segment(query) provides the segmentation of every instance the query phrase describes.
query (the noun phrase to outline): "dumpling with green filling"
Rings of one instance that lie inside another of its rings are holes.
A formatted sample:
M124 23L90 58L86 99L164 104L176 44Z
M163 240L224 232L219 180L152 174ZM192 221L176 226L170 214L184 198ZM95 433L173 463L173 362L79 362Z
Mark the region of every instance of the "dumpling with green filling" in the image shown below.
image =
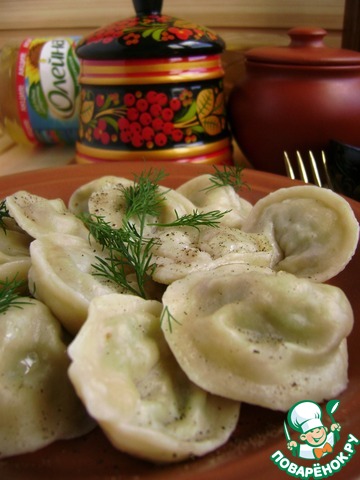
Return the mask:
M162 303L129 295L113 294L96 298L90 304L89 315L81 330L69 347L69 354L72 361L69 371L69 376L88 411L97 421L114 446L129 454L158 463L175 462L192 457L204 455L225 443L237 425L240 403L209 394L191 382L178 365L165 341L160 327Z
M17 301L22 302L21 305L9 307L0 317L0 458L31 452L39 449L59 439L69 439L85 434L95 426L94 422L89 416L76 394L67 374L69 362L60 324L53 316L45 304L28 297L18 297Z
M207 272L193 273L171 284L163 295L164 310L172 322L162 321L162 327L166 340L181 367L191 380L202 388L214 394L276 410L287 410L296 402L308 397L319 402L327 398L334 398L346 388L348 380L347 338L353 326L353 314L351 306L343 291L336 287L300 278L288 273L238 264L223 266Z
M75 336L86 318L90 301L97 296L117 292L125 293L126 289L101 276L97 275L94 266L99 263L98 258L106 258L106 252L97 244L76 236L50 234L33 241L30 248L31 260L31 267L29 271L29 286L35 297L46 303L65 328ZM129 283L134 281L130 278Z
M354 254L358 243L359 233L359 225L349 203L341 196L330 190L310 185L283 188L271 193L258 201L243 226L243 231L265 234L269 239L276 253L272 267L277 271L281 270L319 282L323 282L333 277L343 270Z

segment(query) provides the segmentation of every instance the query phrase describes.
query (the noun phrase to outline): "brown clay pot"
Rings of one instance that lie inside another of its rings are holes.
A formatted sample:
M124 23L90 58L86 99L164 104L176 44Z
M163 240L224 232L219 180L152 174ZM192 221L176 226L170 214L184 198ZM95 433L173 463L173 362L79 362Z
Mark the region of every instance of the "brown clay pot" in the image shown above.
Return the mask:
M283 174L285 173L283 154L284 150L293 156L296 150L306 153L309 149L317 153L327 147L333 138L352 145L360 145L360 53L350 50L330 48L323 43L326 31L320 28L296 27L288 32L291 39L289 46L283 47L254 48L245 53L246 71L243 83L234 87L229 97L228 107L229 117L233 135L241 150L256 169Z

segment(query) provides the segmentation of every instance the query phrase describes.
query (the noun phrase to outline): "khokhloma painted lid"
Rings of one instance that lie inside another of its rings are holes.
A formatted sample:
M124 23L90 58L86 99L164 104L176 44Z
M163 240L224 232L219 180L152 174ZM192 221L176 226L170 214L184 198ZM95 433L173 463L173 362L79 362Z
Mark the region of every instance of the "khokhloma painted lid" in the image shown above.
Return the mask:
M93 60L113 60L130 59L184 57L215 54L220 53L224 50L225 44L221 37L209 29L191 22L167 15L162 13L162 0L133 0L136 16L118 21L98 29L81 39L77 46L76 52L80 59Z

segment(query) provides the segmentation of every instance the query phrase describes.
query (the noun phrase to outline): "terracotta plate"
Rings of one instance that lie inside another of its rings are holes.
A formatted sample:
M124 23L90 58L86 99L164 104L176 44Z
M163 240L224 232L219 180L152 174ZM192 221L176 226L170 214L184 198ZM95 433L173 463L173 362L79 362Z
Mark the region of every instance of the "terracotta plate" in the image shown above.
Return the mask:
M291 478L286 472L279 469L269 458L279 449L299 466L312 467L313 461L297 459L287 451L283 425L286 414L244 404L237 430L227 444L215 452L199 459L169 466L156 466L130 457L114 449L99 429L79 439L68 441L59 441L35 453L14 457L0 461L0 478L7 480L66 480L84 479L89 480L151 480L155 479L190 480L237 480L241 479L262 480ZM133 173L138 173L145 168L149 168L148 164L121 163L89 166L76 165L23 173L0 178L0 198L21 189L50 198L61 197L66 201L76 187L99 176L111 174L133 178ZM324 465L342 451L350 433L360 440L360 324L356 318L354 329L349 338L349 372L350 382L347 390L339 397L340 405L334 417L342 426L340 439L331 455L320 460L319 464ZM253 203L274 189L294 185L288 178L246 169L243 176L252 189L244 189L242 195ZM348 296L355 312L355 318L360 316L360 288L359 283L360 261L360 249L349 264L332 282L343 289ZM174 187L196 175L214 171L208 165L168 164L150 164L155 168L164 168L169 175L162 184ZM360 469L360 451L338 471L334 471L334 479L358 480ZM360 203L350 201L356 215L360 220Z

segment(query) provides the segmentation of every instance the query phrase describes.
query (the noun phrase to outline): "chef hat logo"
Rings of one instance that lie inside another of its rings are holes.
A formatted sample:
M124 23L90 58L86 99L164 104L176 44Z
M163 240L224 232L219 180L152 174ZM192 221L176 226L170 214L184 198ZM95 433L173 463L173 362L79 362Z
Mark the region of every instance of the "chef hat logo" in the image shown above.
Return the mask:
M314 428L318 428L323 427L322 418L322 412L320 407L317 403L310 401L303 401L296 404L289 410L287 418L289 424L294 430L302 433L306 433Z

